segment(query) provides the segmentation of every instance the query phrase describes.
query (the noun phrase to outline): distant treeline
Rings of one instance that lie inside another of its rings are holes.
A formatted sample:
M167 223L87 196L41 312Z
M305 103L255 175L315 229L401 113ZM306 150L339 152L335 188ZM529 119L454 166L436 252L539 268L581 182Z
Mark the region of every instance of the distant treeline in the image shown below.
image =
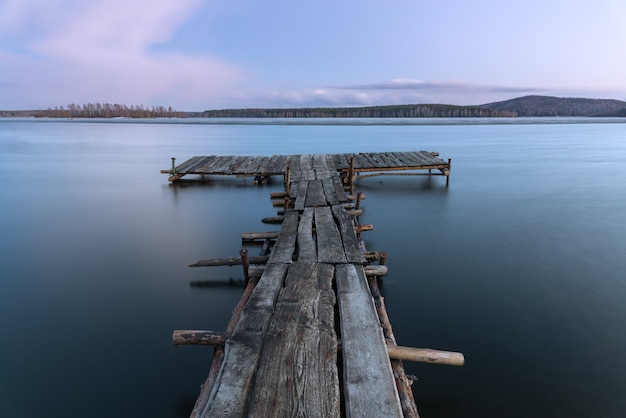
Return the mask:
M44 110L14 111L0 111L0 116L11 117L30 117L69 118L114 118L118 117L133 118L151 118L174 117L186 117L189 113L177 111L171 107L155 106L149 107L141 105L131 106L118 104L100 103L88 103L83 105L75 104L71 104L66 107L60 106Z
M513 112L476 106L460 106L440 104L412 104L410 105L397 105L361 107L325 108L305 108L271 109L256 108L252 109L235 109L213 110L206 111L193 116L211 118L457 118L480 117L512 117L516 116Z
M617 100L576 98L561 98L545 96L527 96L504 101L474 106L461 106L442 104L420 104L356 107L278 108L270 109L260 108L209 110L202 112L183 112L175 110L171 107L155 106L149 107L141 105L131 106L103 103L90 103L82 105L73 104L42 110L8 111L0 111L1 117L39 117L62 118L182 118L186 117L209 118L459 118L490 117L556 117L560 116L591 117L626 117L626 102Z

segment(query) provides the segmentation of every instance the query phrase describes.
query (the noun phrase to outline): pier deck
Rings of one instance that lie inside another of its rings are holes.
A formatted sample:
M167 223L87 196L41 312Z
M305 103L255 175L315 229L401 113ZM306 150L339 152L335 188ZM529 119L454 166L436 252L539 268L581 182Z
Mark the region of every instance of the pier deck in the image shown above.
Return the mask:
M370 260L359 232L358 220L351 211L354 197L345 192L340 175L346 167L346 155L301 155L258 158L230 157L228 169L223 157L198 157L180 165L181 173L241 174L282 173L285 177L284 208L280 232L260 236L273 241L268 257L262 257L261 278L251 277L225 334L206 331L174 331L174 344L199 343L217 346L214 363L192 413L192 417L284 417L299 416L342 417L418 417L417 410L399 354L392 354L397 348L374 278L366 273ZM461 354L421 349L422 361L462 364ZM248 280L248 252L242 251L241 259ZM358 168L363 169L369 160L358 161ZM352 161L347 170L356 169L356 157ZM260 161L266 168L249 168ZM232 161L240 161L239 168L233 168ZM199 262L192 266L212 265ZM389 162L376 168L392 166Z
M175 167L175 159L172 159L172 169L160 171L164 174L170 174L169 181L176 181L187 175L231 175L256 177L260 179L267 176L284 175L289 168L293 173L312 169L306 165L312 155L241 156L196 156ZM407 152L383 152L344 154L322 154L313 156L317 163L324 162L329 169L342 173L344 178L350 174L368 176L364 173L377 173L371 175L390 174L401 171L409 171L418 172L428 169L428 173L422 173L418 175L440 175L449 176L451 160L445 161L439 158L437 153L422 151L411 151ZM434 174L431 170L438 170Z

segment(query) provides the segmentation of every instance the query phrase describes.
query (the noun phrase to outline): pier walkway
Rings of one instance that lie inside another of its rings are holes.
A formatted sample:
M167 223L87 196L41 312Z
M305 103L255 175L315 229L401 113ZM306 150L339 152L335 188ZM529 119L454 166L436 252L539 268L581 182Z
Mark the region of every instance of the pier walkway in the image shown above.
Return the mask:
M423 151L411 151L409 152L386 152L343 154L322 154L314 156L317 162L326 160L328 170L340 172L343 179L356 176L365 177L384 174L390 175L409 171L416 175L445 175L447 185L450 172L451 159L445 161L437 157L438 153ZM295 172L311 170L309 155L244 156L196 156L177 166L173 157L172 162L172 169L160 171L164 174L170 174L169 178L171 182L176 181L189 174L204 175L226 175L249 176L254 177L260 181L269 176L284 175L288 169ZM424 169L429 172L423 174Z
M218 157L196 157L176 167L170 175L199 174L264 175L281 173L285 179L285 192L273 196L280 199L282 225L277 233L247 234L247 238L266 240L265 255L250 257L244 249L238 258L229 259L221 264L243 264L247 284L242 297L225 332L194 331L174 331L174 344L207 344L216 346L214 362L192 413L191 417L284 417L301 416L324 417L417 417L418 413L410 386L411 382L404 373L401 359L457 365L463 364L463 354L397 346L374 276L385 274L385 267L369 265L375 259L384 262L385 255L366 251L360 232L368 228L358 223L360 195L352 195L345 192L342 172L353 178L356 169L373 168L361 153L360 158L332 155L275 156L262 158L236 157ZM387 163L374 168L390 168L393 160L389 156L415 155L419 153L387 153ZM449 171L449 162L430 160L429 166ZM202 260L192 266L220 265L219 260Z

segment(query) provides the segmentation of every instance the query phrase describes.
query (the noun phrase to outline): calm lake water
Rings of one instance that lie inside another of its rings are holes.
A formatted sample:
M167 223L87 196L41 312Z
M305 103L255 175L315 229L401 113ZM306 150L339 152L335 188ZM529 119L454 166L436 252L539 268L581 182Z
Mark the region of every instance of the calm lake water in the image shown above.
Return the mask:
M551 119L235 121L63 121L0 119L1 231L0 282L0 417L187 417L213 360L211 347L173 348L170 337L173 329L224 330L243 288L232 286L191 288L190 280L226 281L243 277L240 267L191 269L186 266L197 259L236 256L241 248L240 233L277 229L259 221L275 214L268 193L282 189L281 181L257 187L248 179L214 178L171 185L158 170L170 168L170 156L182 161L196 155L225 154L268 155L276 154L424 150L440 152L442 159L452 158L450 187L442 177L376 177L362 181L356 189L366 194L361 222L375 225L365 236L369 250L387 251L389 271L382 288L398 344L464 352L467 364L462 368L405 363L406 371L419 379L412 385L421 417L624 417L626 402L626 119Z

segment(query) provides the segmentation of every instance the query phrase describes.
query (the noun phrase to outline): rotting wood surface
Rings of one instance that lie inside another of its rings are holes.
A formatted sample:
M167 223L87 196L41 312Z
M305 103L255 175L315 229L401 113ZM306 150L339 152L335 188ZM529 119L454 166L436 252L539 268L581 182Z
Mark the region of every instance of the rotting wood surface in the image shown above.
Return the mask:
M407 164L440 163L431 153L364 153L360 154L254 157L202 157L184 165L197 170L199 165L231 174L247 174L249 169L271 174L288 167L284 212L279 233L241 235L249 239L276 239L265 267L257 267L260 277L232 333L226 340L214 382L204 386L201 397L209 400L198 404L191 415L195 417L241 417L252 416L275 417L310 416L337 417L362 417L367 416L402 417L402 406L395 382L387 346L368 284L364 267L368 262L357 237L357 230L369 230L371 226L359 226L344 207L349 200L339 177L339 171L350 169L352 160L356 171L373 167L391 170L407 168ZM340 362L337 352L339 334L342 346ZM386 266L375 266L380 268L378 275L386 274Z

